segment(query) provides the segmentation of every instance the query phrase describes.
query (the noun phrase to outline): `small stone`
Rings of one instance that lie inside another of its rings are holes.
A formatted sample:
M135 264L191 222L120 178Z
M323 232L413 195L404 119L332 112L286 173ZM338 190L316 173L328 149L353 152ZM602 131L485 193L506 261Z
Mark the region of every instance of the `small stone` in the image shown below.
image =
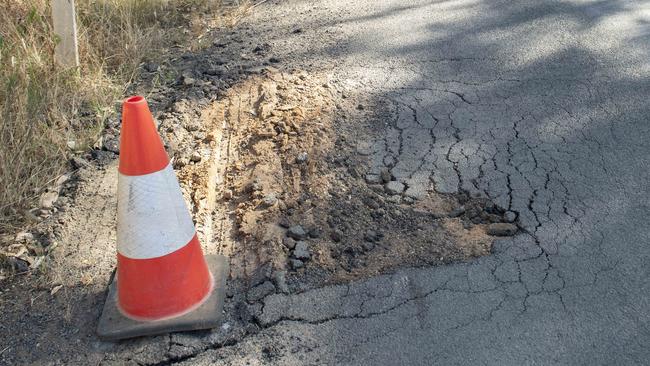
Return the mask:
M295 246L294 250L293 251L293 256L297 259L303 260L307 260L310 259L311 255L309 249L304 241L298 241Z
M387 201L391 203L400 203L402 199L401 195L397 195L392 195L391 196L387 198Z
M319 238L322 234L322 230L318 227L315 226L311 228L310 229L308 233L309 237L314 238Z
M266 207L270 207L275 206L278 201L274 193L272 193L267 195L262 198L262 204Z
M458 217L464 214L465 212L465 207L461 205L453 210L448 214L448 217L453 218Z
M193 78L188 76L184 76L183 79L183 84L187 86L190 86L195 84L196 80Z
M403 183L396 181L391 181L386 184L385 187L386 192L392 195L398 195L402 193L404 191L405 187Z
M362 246L365 251L369 251L375 248L375 244L372 242L367 241L363 243Z
M10 264L15 272L18 273L23 273L28 271L29 269L29 263L26 261L20 258L12 257L11 256L7 258L7 259Z
M375 174L367 174L365 177L365 181L369 184L378 184L382 183L382 180L380 176Z
M373 150L372 146L369 142L365 141L361 141L357 143L356 150L360 155L366 156L372 154Z
M301 225L294 225L289 228L287 232L287 236L297 240L301 240L305 238L307 234Z
M271 277L272 271L272 263L267 262L254 270L249 280L249 287L253 287L261 284Z
M487 226L487 234L495 236L511 236L515 235L518 229L516 225L509 223L494 223Z
M70 178L70 174L63 174L56 180L55 185L56 186L60 187L67 182Z
M265 282L252 288L248 291L246 296L248 301L251 302L259 301L271 293L275 292L275 286L269 281L265 281Z
M290 220L286 217L281 217L279 221L279 226L281 226L283 228L288 229L291 225L291 224Z
M40 207L47 210L53 208L54 204L58 198L59 196L58 192L52 191L51 192L47 192L42 195L40 199Z
M507 211L504 215L503 217L505 221L512 223L512 222L516 221L517 215L515 212L511 211Z
M292 269L296 270L304 266L304 264L301 260L295 259L290 259L290 265Z
M76 169L80 169L86 167L87 167L91 164L83 158L77 157L76 156L71 158L71 162L72 166Z
M376 231L372 230L367 230L365 234L364 239L368 241L374 241L378 240L378 235Z
M296 158L296 162L300 164L305 163L308 159L308 154L305 152L301 152L303 153L298 154Z
M24 231L17 234L16 233L15 240L16 242L21 243L30 242L34 240L34 236L33 234L29 232Z
M200 153L198 151L194 151L191 156L190 159L190 161L195 162L200 162L202 158Z
M380 172L380 176L383 183L387 183L391 181L393 177L388 168L382 168Z
M286 271L275 271L273 274L273 280L278 291L285 294L289 293L289 289L287 284L286 281Z
M204 73L205 74L212 76L219 76L225 74L227 70L226 69L225 67L212 67L205 70Z
M120 147L119 140L116 138L105 138L103 142L103 148L108 151L118 154L120 153Z
M414 197L406 196L403 198L403 202L407 204L413 204L415 201Z
M233 195L233 191L231 189L227 189L223 191L222 196L224 200L228 200L232 199Z
M295 248L296 244L296 241L293 239L288 237L283 239L283 245L287 248L291 250Z
M339 242L341 241L343 236L343 232L342 231L337 229L338 230L333 230L330 234L330 238L335 242Z
M270 57L269 60L270 63L279 63L280 61L280 59L276 57Z
M158 70L159 66L157 63L153 62L148 62L144 64L144 69L149 72L155 72Z

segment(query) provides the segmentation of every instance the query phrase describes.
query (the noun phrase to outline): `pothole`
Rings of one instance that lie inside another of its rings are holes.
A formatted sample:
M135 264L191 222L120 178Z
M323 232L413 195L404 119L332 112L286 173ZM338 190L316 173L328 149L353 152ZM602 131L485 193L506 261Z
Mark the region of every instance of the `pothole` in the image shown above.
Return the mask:
M406 266L437 265L489 254L494 237L487 234L489 224L506 222L505 211L487 200L462 194L438 194L431 183L415 200L410 195L409 185L396 181L388 168L370 175L366 141L372 141L373 133L357 121L377 117L355 97L353 90L341 90L337 84L328 82L327 76L301 73L283 73L273 70L252 77L229 89L222 98L198 112L194 112L195 121L186 120L183 124L191 126L182 131L172 128L166 130L166 137L176 154L174 159L184 191L196 208L195 215L207 251L220 253L231 257L231 278L254 286L275 278L275 287L267 285L259 291L299 291L310 287L368 277Z

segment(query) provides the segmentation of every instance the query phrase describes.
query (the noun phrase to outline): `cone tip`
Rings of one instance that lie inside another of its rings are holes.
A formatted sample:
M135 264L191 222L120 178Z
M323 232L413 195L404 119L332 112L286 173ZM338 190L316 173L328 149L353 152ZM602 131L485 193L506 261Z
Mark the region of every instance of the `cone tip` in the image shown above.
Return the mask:
M141 96L137 95L129 97L123 101L126 103L136 103L140 102L145 101L145 98Z

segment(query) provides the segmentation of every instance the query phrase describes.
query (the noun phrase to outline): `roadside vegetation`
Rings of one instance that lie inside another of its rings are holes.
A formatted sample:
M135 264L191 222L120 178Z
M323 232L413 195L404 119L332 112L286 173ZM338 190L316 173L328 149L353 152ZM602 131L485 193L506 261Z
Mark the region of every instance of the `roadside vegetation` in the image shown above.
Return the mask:
M194 23L200 15L215 11L221 5L215 0L76 0L80 59L80 69L64 69L54 63L54 50L57 40L52 31L50 12L50 0L8 0L0 2L0 121L0 234L6 237L28 224L44 188L53 182L66 169L71 155L88 149L96 139L106 118L115 112L115 106L131 83L136 80L139 67L143 60L159 58L165 49L181 43L189 48Z

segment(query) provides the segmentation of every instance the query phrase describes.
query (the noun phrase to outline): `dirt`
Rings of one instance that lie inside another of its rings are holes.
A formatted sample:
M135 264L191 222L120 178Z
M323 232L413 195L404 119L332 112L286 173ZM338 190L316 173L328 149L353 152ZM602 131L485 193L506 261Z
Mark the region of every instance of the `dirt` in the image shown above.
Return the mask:
M288 281L294 291L327 284L365 278L404 266L437 265L489 254L493 237L486 235L486 224L503 221L504 211L485 200L459 195L439 195L431 186L424 197L416 200L403 194L389 194L386 187L393 178L389 172L383 172L383 181L367 183L366 172L369 158L360 147L360 137L374 134L377 123L361 123L357 121L385 118L380 108L357 108L363 101L350 90L343 91L328 82L328 75L311 75L304 72L282 72L268 66L263 72L232 87L221 98L195 114L201 123L188 128L194 132L180 134L177 128L167 128L165 138L174 153L174 163L186 195L193 205L201 227L211 226L207 240L216 243L219 252L231 258L231 279L255 285L259 280L250 281L262 267L288 272ZM300 241L306 245L309 257L297 261L295 247ZM293 239L288 237L288 229L298 226L306 233ZM199 150L201 157L191 158Z

